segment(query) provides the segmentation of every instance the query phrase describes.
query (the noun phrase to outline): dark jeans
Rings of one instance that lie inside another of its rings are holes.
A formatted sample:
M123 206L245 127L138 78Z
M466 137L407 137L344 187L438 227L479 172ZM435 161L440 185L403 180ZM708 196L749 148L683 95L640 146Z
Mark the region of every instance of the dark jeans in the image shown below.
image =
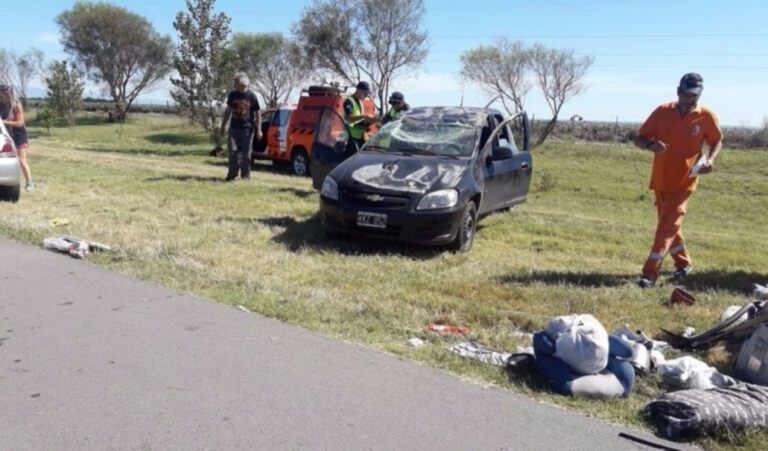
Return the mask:
M227 179L235 179L239 171L241 178L246 179L250 178L251 152L251 143L253 135L253 131L249 129L243 129L229 128L229 166Z

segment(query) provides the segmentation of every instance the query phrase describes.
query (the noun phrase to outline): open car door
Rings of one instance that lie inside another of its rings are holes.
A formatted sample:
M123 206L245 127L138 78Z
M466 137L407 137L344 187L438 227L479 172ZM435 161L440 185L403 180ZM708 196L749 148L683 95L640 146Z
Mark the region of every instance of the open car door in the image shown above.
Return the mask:
M340 115L331 108L324 108L320 113L312 147L312 163L311 172L314 189L319 190L322 186L325 177L337 166L352 155L358 151L352 139L352 148L348 148L349 129Z
M479 213L486 213L497 209L511 206L525 202L530 183L532 167L529 148L530 140L527 116L525 112L521 112L505 120L499 115L494 116L496 127L491 133L481 154L484 162L485 192Z

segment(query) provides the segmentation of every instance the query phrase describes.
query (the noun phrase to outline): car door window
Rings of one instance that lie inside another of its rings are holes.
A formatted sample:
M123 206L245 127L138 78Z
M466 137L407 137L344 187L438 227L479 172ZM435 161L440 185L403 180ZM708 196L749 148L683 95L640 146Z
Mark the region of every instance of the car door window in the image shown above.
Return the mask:
M272 121L274 116L275 111L268 111L264 113L263 112L261 119L261 123L262 129L264 129L269 126L269 125Z
M526 116L522 115L516 118L511 122L508 125L510 136L516 151L525 151L525 134L526 124L525 125Z
M494 145L506 146L511 148L513 152L517 153L519 148L517 144L514 133L510 124L506 124L500 131L496 138L498 142ZM501 123L506 119L499 115L494 115L497 124ZM512 124L518 122L516 119ZM522 135L522 128L521 133Z

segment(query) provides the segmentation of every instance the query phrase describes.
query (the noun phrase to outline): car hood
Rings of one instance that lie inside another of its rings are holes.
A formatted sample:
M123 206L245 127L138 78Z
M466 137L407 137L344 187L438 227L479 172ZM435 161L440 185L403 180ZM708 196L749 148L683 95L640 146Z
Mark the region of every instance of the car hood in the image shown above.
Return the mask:
M364 153L358 153L337 167L331 174L340 186L347 188L372 189L417 194L423 194L434 190L454 188L458 185L466 171L469 160L453 160L429 156L407 156L396 154Z

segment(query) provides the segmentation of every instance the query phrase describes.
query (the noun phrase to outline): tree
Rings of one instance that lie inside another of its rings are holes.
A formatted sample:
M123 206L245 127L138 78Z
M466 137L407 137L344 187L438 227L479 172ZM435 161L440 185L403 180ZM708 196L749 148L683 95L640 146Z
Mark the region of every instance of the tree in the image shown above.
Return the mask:
M84 83L82 80L82 74L74 67L70 68L66 61L57 61L50 64L49 73L45 80L47 85L47 93L46 106L58 117L66 120L70 127L74 125L75 112L82 106L82 96L84 88Z
M232 50L240 70L251 75L253 90L262 96L267 106L271 107L286 102L296 88L309 78L310 70L305 58L302 57L299 46L279 33L260 33L256 34L236 33L232 41Z
M15 66L16 78L22 103L26 106L27 92L30 82L36 74L43 74L44 54L40 49L31 48L21 55L15 55L13 59Z
M0 49L0 85L14 86L13 67L14 56L13 53L5 49Z
M105 90L114 100L117 120L124 120L131 106L139 95L164 78L170 71L171 56L173 47L170 37L160 35L146 19L124 8L104 3L91 3L77 2L72 9L63 12L56 19L62 35L61 41L65 50L75 58L94 82L103 83Z
M524 107L524 98L532 86L527 77L529 71L530 53L523 43L503 38L491 46L482 45L466 52L461 55L461 77L466 81L473 82L493 97L499 98L506 111L510 114L522 111Z
M179 35L179 42L174 58L174 67L178 76L170 78L174 87L171 92L172 98L178 103L181 110L206 130L217 151L222 149L225 139L220 130L220 114L231 85L230 81L234 71L233 56L229 49L230 19L223 13L213 14L214 0L186 0L187 12L181 11L177 15L173 25Z
M541 145L555 128L561 108L566 102L586 89L583 80L588 70L594 62L594 58L590 56L578 57L573 50L560 50L547 48L541 44L535 44L531 51L530 65L542 94L553 116L539 136L536 145Z
M425 13L424 0L315 0L313 4L305 9L294 30L298 42L309 60L322 70L354 86L360 79L369 79L372 83L380 105L385 105L392 81L398 76L419 66L428 54L428 39L422 23Z

